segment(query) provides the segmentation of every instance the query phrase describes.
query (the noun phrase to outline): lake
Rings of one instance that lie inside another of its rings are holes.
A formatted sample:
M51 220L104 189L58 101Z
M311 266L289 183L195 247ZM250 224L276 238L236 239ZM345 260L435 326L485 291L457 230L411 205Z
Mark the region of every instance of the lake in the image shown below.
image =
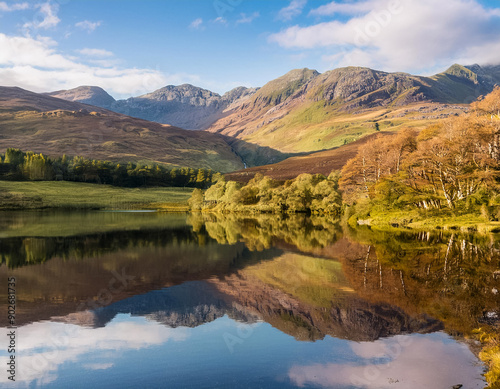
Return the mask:
M74 212L48 211L1 213L0 218L0 279L2 343L0 365L7 366L7 278L16 277L16 382L9 381L5 367L0 374L0 386L11 388L450 388L459 384L466 388L485 388L484 367L477 357L478 344L470 339L475 328L498 324L500 312L500 235L485 236L455 232L379 232L367 227L352 229L327 218L299 216L288 217L150 213L146 212Z

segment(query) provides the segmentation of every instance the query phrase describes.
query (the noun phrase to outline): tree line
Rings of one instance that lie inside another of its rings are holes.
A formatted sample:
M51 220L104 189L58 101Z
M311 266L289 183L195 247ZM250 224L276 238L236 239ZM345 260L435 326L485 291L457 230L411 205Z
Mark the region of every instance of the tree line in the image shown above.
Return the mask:
M30 151L26 152L15 148L8 148L4 154L0 154L0 179L7 180L52 181L69 181L112 185L126 187L157 186L205 188L211 185L213 179L221 175L209 169L196 169L184 167L180 168L168 168L159 164L123 163L89 159L77 156L73 157L64 156L57 158L51 158L43 154L38 154Z

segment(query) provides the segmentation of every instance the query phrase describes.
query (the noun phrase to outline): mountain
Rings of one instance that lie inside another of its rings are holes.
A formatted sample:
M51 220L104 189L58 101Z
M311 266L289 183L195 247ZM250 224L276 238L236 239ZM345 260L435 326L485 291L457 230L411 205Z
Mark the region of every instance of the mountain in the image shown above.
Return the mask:
M69 90L48 93L48 95L62 99L94 105L98 107L110 109L116 112L143 119L160 123L174 125L185 129L196 130L203 130L219 119L225 116L233 107L237 107L247 98L254 94L257 89L253 88L238 87L221 96L213 92L187 84L177 86L170 85L147 94L117 101L101 88L84 86Z
M111 96L103 89L99 87L93 86L82 86L69 90L64 90L48 93L47 95L57 98L69 101L82 103L104 108L109 108L115 103L115 99Z
M27 151L41 152L50 156L75 155L104 160L158 163L174 166L184 166L196 168L203 167L225 172L243 168L243 163L221 136L202 131L189 131L170 126L134 118L100 108L76 102L71 102L45 95L31 92L18 88L0 87L0 152L4 152L9 147L15 147Z
M125 100L118 101L113 105L112 109L118 112L148 120L164 123L173 123L177 126L188 129L204 129L206 122L213 122L220 118L220 114L224 107L221 96L209 91L186 84L178 86L167 86L151 93Z
M189 129L205 130L222 135L234 152L240 156L246 166L256 166L277 163L287 158L336 148L352 143L379 130L393 132L405 127L410 127L419 130L450 116L457 115L467 111L469 103L481 95L489 93L495 85L500 83L500 66L464 66L456 64L441 73L427 77L417 76L405 73L391 73L360 67L346 67L321 73L307 68L294 70L268 83L259 89L240 87L222 95L190 85L168 86L141 96L113 102L100 102L96 105L135 117ZM90 94L67 91L57 95L69 99L85 99L95 103L102 94L95 87Z
M263 147L268 147L284 153L313 152L341 146L352 142L379 129L394 131L403 127L422 128L443 118L461 113L467 109L467 105L481 95L491 92L495 84L500 84L500 67L491 67L453 65L446 71L431 77L416 76L404 73L390 73L359 67L340 68L320 74L310 69L294 70L267 84L245 102L234 108L232 113L212 124L207 130ZM240 153L237 142L233 147Z

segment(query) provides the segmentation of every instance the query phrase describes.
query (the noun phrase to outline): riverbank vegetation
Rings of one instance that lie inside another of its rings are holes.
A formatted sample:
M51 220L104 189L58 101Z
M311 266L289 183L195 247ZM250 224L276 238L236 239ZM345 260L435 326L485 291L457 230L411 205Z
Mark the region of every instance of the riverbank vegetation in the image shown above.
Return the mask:
M473 104L468 114L452 118L417 133L412 130L403 130L392 136L379 137L375 141L360 148L357 156L348 162L342 170L339 185L346 207L346 215L352 224L366 224L382 226L425 228L441 227L473 229L480 227L487 230L500 230L500 88L496 88L494 92Z
M266 213L299 213L341 215L341 198L338 188L338 175L334 173L327 177L320 175L301 174L296 179L283 182L276 181L258 174L245 185L232 181L225 181L223 177L219 178L218 182L211 187L204 193L200 189L195 189L189 203L191 210L200 211Z
M301 174L295 179L282 182L258 174L245 185L220 179L206 191L195 190L189 203L191 210L221 212L339 214L343 213L351 225L367 224L381 228L406 227L421 229L437 228L487 231L492 232L500 231L500 86L491 93L472 104L469 113L445 120L418 132L412 129L404 129L392 135L385 134L360 147L356 156L347 163L339 174L334 172L327 178L320 175Z

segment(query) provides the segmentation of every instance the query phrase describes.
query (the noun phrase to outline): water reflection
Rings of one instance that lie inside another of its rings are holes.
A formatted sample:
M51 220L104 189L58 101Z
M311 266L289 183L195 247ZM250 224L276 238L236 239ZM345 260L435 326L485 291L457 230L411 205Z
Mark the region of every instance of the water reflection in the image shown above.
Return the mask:
M371 343L355 343L350 345L352 351L358 358L358 364L338 363L311 364L302 366L296 365L289 370L289 377L298 387L311 386L326 388L346 388L350 387L380 389L391 387L411 389L430 388L451 388L458 384L466 388L480 388L484 386L478 379L478 368L473 355L465 345L456 343L443 333L429 335L396 336ZM460 370L455 368L461 366Z
M486 321L493 325L499 312L499 242L492 236L416 233L387 234L364 229L343 229L334 221L322 218L295 217L279 218L272 216L246 217L203 215L119 214L87 213L77 214L21 214L10 214L2 223L0 279L13 274L17 279L22 370L21 381L40 387L109 387L164 387L167 381L170 387L336 387L386 388L449 387L459 384L469 387L484 387L479 363L468 347L449 336L465 336ZM83 381L77 376L82 366L86 371ZM0 364L5 361L6 351L0 351ZM6 318L0 316L0 324L6 327ZM143 369L142 382L135 376ZM0 291L0 298L5 301L5 291Z

